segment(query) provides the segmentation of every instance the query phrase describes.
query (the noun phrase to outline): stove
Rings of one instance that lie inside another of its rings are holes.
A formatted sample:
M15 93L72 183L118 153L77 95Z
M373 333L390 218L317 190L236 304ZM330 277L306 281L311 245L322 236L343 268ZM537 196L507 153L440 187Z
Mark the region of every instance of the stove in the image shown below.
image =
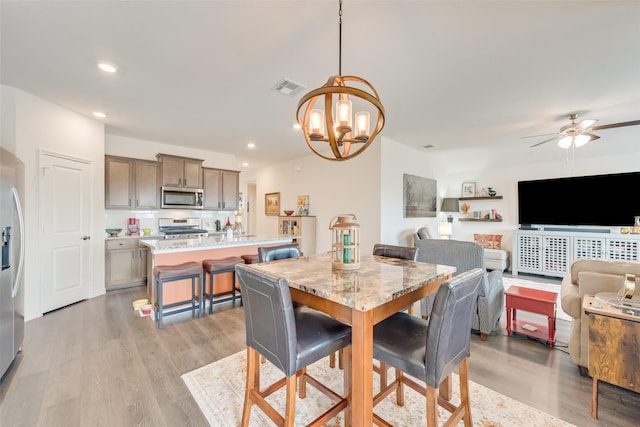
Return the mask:
M207 230L200 228L200 218L182 218L178 219L168 218L159 218L159 229L160 235L162 235L164 239L178 239L180 238L184 239L204 237L208 236Z

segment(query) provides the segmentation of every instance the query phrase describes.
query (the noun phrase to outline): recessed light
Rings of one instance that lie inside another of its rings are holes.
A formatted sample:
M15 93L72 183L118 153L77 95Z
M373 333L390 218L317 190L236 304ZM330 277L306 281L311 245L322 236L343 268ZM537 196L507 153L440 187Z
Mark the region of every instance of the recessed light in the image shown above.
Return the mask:
M97 112L93 112L93 114L95 117L102 118L106 118L106 114L105 113L96 111Z
M246 162L243 162L242 165L244 167L246 167L250 165Z
M248 143L247 146L249 148L255 148L255 143Z
M98 62L98 67L102 70L109 73L114 73L117 71L117 67L115 65L105 62L100 62L99 64Z

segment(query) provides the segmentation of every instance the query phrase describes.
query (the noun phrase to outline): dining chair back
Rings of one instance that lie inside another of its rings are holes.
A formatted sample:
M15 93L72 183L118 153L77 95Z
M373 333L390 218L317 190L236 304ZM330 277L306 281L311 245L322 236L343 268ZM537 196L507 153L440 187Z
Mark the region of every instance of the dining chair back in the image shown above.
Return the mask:
M381 385L381 390L374 398L374 406L392 392L396 391L396 403L400 406L404 405L404 384L422 393L427 400L427 426L434 427L438 425L437 404L453 413L445 425L456 425L462 418L466 427L472 426L469 393L468 363L470 355L470 341L472 314L475 307L477 294L483 275L483 269L477 268L460 274L443 283L437 291L432 313L428 321L400 311L374 326L374 358L385 364L396 368L396 377L390 385ZM438 398L439 388L457 367L459 372L460 403L457 407L447 400ZM410 379L405 373L426 383L426 388ZM373 418L386 423L375 413Z
M373 254L374 255L407 260L416 260L418 252L418 248L414 247L391 245L378 243L374 245Z
M242 420L242 426L248 426L251 408L255 403L277 425L293 425L295 410L296 378L301 377L299 392L301 398L306 397L306 386L307 382L328 396L335 403L308 425L322 425L348 407L350 388L348 378L344 380L344 396L340 396L306 373L306 367L336 351L351 346L351 328L329 316L307 307L294 308L286 279L262 274L246 264L237 264L236 271L244 301L247 354L247 371L245 397ZM262 390L260 388L260 354L284 373L285 377ZM286 386L286 411L284 416L277 412L265 398L276 390Z
M265 262L283 259L292 258L298 258L302 256L298 243L289 243L291 244L277 245L278 246L260 247L258 249L258 257L260 262Z

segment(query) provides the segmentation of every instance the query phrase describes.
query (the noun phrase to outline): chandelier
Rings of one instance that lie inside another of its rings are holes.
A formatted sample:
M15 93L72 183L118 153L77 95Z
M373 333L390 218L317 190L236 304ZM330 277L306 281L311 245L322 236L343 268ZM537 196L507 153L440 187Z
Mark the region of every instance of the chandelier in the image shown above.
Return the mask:
M381 103L377 92L370 83L358 76L342 76L342 0L339 0L339 62L338 75L330 77L325 85L309 92L302 97L298 105L296 114L297 120L301 127L307 144L314 153L324 159L342 161L356 156L365 150L380 132L384 126L384 108ZM352 117L353 102L363 106L364 110L359 111ZM370 129L372 112L377 115L374 128ZM327 154L326 146L327 142L331 150L331 154Z

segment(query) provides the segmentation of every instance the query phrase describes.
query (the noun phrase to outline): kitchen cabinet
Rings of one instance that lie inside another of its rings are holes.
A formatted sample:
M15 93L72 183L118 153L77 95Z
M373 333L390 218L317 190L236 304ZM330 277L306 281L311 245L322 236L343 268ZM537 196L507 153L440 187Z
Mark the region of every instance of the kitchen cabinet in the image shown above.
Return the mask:
M147 267L148 247L140 244L139 239L133 238L106 240L106 263L105 267L106 279L106 290L118 289L142 285L146 283L147 273Z
M291 237L293 242L297 242L301 251L303 252L303 255L312 255L316 253L316 216L279 216L279 225L278 234L281 236L287 236Z
M105 156L105 208L110 209L157 209L160 205L160 186L159 181L160 163L153 161L113 156Z
M164 154L157 154L157 157L161 164L162 185L167 186L189 188L202 188L202 168L203 160L175 156Z
M235 210L238 208L239 172L235 171L207 168L203 168L204 210Z

